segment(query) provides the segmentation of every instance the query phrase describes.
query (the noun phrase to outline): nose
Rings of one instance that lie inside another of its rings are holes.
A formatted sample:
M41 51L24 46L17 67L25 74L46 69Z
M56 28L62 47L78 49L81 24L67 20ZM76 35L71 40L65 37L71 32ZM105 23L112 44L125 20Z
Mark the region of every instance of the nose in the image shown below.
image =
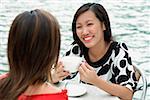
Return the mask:
M88 30L85 26L82 30L82 35L87 35L88 34Z

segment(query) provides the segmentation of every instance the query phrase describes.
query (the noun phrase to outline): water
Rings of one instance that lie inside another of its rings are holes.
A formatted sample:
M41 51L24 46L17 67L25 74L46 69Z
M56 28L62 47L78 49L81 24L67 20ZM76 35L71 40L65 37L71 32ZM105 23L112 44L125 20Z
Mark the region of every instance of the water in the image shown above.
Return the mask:
M100 3L105 7L109 14L114 38L118 41L125 42L128 46L131 53L132 59L135 64L137 64L139 69L143 70L147 77L148 81L149 84L150 82L150 1L148 0L68 0L16 0L0 0L0 74L4 73L8 71L8 65L6 49L7 44L8 32L13 19L14 19L16 15L26 10L30 10L38 8L40 9L44 9L50 11L58 20L60 24L61 28L61 36L62 34L61 41L62 39L61 46L61 50L60 54L62 55L64 53L68 46L72 41L71 24L73 16L73 15L77 9L78 8L83 4L89 2L95 2ZM148 88L147 95L147 99L145 100L150 100L150 88ZM134 98L138 98L138 95L134 97Z

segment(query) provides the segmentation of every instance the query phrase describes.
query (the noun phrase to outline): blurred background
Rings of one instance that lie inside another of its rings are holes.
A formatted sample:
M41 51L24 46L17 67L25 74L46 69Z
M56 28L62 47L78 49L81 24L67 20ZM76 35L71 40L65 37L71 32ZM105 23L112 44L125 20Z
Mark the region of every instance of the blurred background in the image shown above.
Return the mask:
M130 51L132 58L133 61L137 66L140 69L146 74L149 85L150 85L150 0L0 0L0 74L2 74L9 71L9 69L7 57L7 47L8 33L12 22L15 17L20 13L27 10L39 9L43 9L48 11L52 13L57 19L58 20L61 27L61 47L60 56L62 56L65 52L68 46L72 43L73 39L72 36L71 27L73 16L76 11L79 7L85 3L90 2L94 2L102 4L106 9L110 18L111 23L112 33L115 39L120 42L125 42L127 45ZM147 96L146 95L146 100L150 100L150 87L148 87ZM134 96L134 100L138 100L138 94Z

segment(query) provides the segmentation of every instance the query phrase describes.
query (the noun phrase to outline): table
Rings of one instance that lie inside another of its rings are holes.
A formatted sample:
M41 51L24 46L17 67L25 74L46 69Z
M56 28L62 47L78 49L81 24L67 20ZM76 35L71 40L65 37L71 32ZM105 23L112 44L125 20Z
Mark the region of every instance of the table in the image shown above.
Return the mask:
M92 85L85 84L81 84L86 88L87 91L86 94L83 95L78 97L69 97L69 100L120 100L118 97L112 96L106 92ZM63 87L64 87L66 82L60 82L57 86L62 88Z

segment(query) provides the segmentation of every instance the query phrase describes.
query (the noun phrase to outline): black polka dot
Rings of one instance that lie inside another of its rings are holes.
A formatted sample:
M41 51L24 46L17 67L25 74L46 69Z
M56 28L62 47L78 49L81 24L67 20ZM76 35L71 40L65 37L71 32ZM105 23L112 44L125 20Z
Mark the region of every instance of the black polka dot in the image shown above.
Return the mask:
M128 62L131 66L132 64L131 57L128 58Z
M129 68L126 68L127 77L128 75L130 78L131 74L131 72L133 72L127 69Z
M120 75L117 80L117 81L119 84L128 80L129 80L129 77L125 75Z
M111 65L113 61L112 58L111 60L110 58L109 65Z
M115 76L119 75L120 71L118 68L113 66L112 70L113 70Z
M124 83L126 84L122 84L122 86L126 86L128 84Z
M81 52L79 56L82 57L83 55Z
M125 54L124 58L126 58L129 64L132 65L131 57L129 57L129 55L126 51Z
M66 54L66 56L70 55L70 51L67 51Z
M121 60L120 63L120 67L124 68L126 65L126 60Z
M98 76L106 74L109 70L110 69L110 65L107 64L101 68L97 74Z
M72 51L74 54L78 54L78 46L75 46Z
M125 43L122 43L122 45L124 48L124 49L128 50L128 49Z
M116 48L115 53L115 58L119 53L120 49L118 48Z
M116 76L112 74L112 78L109 80L113 83L116 83L115 77Z
M137 85L136 81L135 83L134 81L134 86L132 88L134 91L136 89Z
M128 58L128 53L126 51L125 54L124 58Z
M131 85L131 87L133 87L133 83L129 82L127 84Z

